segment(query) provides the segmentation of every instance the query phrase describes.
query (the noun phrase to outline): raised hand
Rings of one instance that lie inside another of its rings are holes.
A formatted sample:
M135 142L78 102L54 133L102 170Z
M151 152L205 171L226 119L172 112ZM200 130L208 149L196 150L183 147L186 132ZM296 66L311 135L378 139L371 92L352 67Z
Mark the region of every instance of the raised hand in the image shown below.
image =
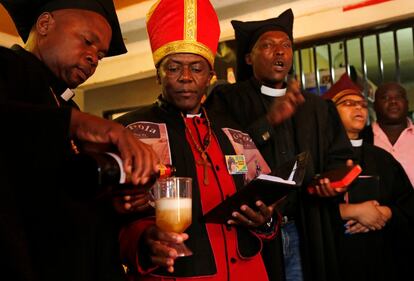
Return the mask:
M285 120L289 118L295 113L298 106L304 103L305 99L301 93L300 86L297 80L292 78L288 82L286 93L283 97L277 98L272 103L268 112L267 113L266 117L269 123L275 126L281 123Z

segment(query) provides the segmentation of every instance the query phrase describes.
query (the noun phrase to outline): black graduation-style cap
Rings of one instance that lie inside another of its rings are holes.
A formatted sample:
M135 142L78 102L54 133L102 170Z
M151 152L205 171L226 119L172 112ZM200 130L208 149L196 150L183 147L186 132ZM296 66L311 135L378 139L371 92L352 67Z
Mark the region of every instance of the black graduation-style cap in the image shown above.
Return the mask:
M107 56L113 56L123 54L127 52L123 39L119 23L113 2L112 0L0 0L0 2L8 12L14 22L20 36L25 43L28 38L33 25L36 23L38 17L44 12L50 12L63 9L79 9L92 11L101 14L108 22L112 29L112 36Z
M268 31L284 31L293 43L293 32L292 34L294 16L292 10L288 9L275 18L272 18L260 21L253 21L245 22L234 20L230 21L235 31L235 37L237 49L237 81L243 81L249 79L253 74L252 67L246 64L245 59L246 54L250 53L254 45L262 34Z

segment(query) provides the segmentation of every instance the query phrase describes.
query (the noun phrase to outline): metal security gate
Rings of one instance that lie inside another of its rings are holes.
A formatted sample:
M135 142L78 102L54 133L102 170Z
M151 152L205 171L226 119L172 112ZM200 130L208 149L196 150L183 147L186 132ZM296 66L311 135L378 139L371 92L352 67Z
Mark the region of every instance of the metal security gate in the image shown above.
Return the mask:
M295 45L294 62L295 73L300 80L303 88L316 94L321 94L329 88L333 81L337 81L342 73L346 72L364 88L365 94L371 100L377 85L387 81L395 81L401 83L406 89L413 104L414 97L414 20L404 22L383 27L327 39L300 43Z

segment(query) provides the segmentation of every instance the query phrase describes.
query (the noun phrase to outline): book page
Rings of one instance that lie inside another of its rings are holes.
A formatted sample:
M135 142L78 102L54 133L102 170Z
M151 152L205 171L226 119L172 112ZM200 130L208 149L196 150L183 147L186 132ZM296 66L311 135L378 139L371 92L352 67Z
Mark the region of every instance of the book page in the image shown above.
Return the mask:
M286 180L282 178L275 176L268 175L264 174L262 174L257 177L259 179L275 182L288 184L295 185L296 183L296 182L292 180Z
M295 163L290 174L288 178L288 180L293 181L293 178L295 174L297 168L297 164L298 164L296 160Z

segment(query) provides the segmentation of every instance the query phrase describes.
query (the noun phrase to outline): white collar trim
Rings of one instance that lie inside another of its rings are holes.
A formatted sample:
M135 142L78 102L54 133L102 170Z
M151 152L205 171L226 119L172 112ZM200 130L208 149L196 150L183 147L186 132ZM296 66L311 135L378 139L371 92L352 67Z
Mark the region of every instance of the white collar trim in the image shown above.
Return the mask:
M186 114L187 119L188 118L201 117L201 113L197 114Z
M285 95L286 93L286 88L278 89L273 88L262 85L261 88L261 93L268 96L275 97L280 97Z
M363 139L359 139L355 140L350 140L353 147L361 147L363 143Z
M61 98L65 100L65 101L69 101L71 99L75 96L75 93L71 90L68 88L62 93L64 94L61 94Z

